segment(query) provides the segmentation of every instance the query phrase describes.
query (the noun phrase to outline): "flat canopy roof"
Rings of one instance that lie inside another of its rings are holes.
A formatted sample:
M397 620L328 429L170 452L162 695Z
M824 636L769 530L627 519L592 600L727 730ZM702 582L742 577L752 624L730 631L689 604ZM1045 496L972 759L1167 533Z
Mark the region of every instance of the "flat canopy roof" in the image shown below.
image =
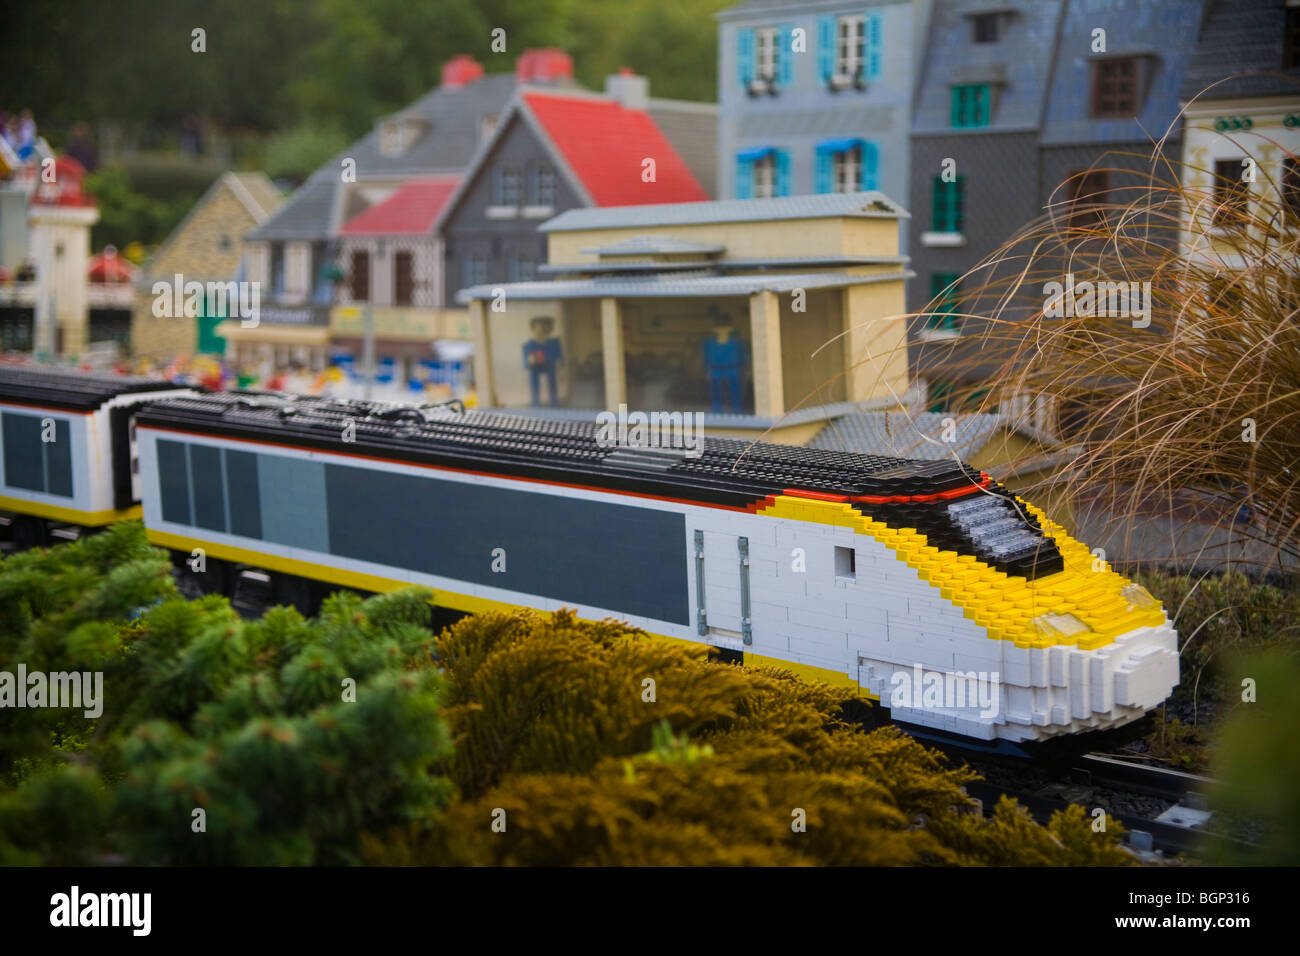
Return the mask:
M756 199L742 199L611 207L571 209L540 225L538 231L551 232L741 222L755 222L818 218L910 218L908 213L878 190L856 193L822 194Z
M867 274L841 273L812 273L721 275L710 273L676 273L661 275L601 275L594 278L479 285L460 290L456 298L462 302L494 299L504 289L507 299L538 300L620 297L692 297L728 295L747 296L763 291L788 292L798 289L839 288L880 282L906 280L914 275L909 269L887 273Z

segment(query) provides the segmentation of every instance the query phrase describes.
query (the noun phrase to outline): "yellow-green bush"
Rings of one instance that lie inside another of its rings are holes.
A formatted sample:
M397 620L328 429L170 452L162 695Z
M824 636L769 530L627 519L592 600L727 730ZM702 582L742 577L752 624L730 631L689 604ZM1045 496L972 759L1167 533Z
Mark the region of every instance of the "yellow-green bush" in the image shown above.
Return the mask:
M446 771L459 795L436 819L366 839L365 856L371 862L409 864L642 865L943 864L1124 864L1131 860L1117 845L1118 827L1096 835L1081 812L1059 815L1047 828L1008 802L987 822L972 812L961 785L972 777L892 728L867 733L840 717L848 692L799 680L787 672L710 663L692 650L651 639L615 623L585 624L566 612L550 617L524 612L480 615L450 628L437 642L449 697L445 711L456 743Z

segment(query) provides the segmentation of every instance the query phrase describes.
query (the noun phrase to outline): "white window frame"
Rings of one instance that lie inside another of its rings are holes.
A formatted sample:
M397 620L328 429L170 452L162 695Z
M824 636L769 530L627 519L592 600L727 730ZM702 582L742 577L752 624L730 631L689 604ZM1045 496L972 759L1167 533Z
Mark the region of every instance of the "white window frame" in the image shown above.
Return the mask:
M838 16L836 24L835 69L836 78L843 80L853 80L860 69L865 71L865 14L851 14Z
M776 156L774 152L769 152L763 156L753 161L751 175L752 198L773 198L776 194Z
M862 146L855 146L848 149L834 153L832 157L832 181L833 191L837 193L850 193L859 191L862 177Z
M755 80L771 85L776 82L779 65L779 44L780 30L775 27L764 27L755 29Z

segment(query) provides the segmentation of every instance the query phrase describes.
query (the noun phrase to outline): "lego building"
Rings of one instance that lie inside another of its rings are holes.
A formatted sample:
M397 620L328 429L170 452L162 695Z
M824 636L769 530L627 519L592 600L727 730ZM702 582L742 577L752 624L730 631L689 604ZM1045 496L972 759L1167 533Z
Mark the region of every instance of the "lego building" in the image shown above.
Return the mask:
M1191 194L1205 198L1198 216L1187 216L1182 242L1186 254L1211 257L1229 269L1241 267L1230 223L1235 210L1260 201L1260 195L1282 196L1283 214L1293 229L1300 220L1300 6L1267 0L1241 0L1235 3L1211 2L1204 29L1179 93L1184 103L1183 184ZM1232 63L1237 76L1221 83L1224 63ZM1245 180L1248 159L1254 162L1254 183Z
M600 409L699 411L712 433L750 434L770 429L768 439L798 444L807 440L831 418L869 403L898 408L908 390L903 284L910 273L897 249L898 222L907 214L881 193L846 194L570 210L539 227L548 243L548 262L538 270L552 280L474 285L459 293L471 311L479 406L531 409L529 413L588 418Z
M605 95L569 88L524 88L513 98L492 136L467 173L434 227L446 246L446 304L452 306L460 289L487 282L516 282L534 279L546 257L546 239L537 231L538 224L570 209L708 200L712 196L715 107L711 104L651 98L646 78L627 71L607 78ZM655 161L653 182L642 178L645 159Z
M929 12L930 2L817 3L748 0L719 13L719 105L718 144L720 197L753 198L878 190L890 196L909 196L910 165L907 160L918 45Z
M223 283L240 278L245 233L266 221L284 200L267 175L260 172L226 173L219 176L152 256L136 277L137 291L132 315L130 347L133 354L161 361L195 353L224 354L227 344L217 330L224 317L217 308L204 308L202 315L191 318L184 315L155 316L153 284L158 280L171 284L178 273L187 281Z

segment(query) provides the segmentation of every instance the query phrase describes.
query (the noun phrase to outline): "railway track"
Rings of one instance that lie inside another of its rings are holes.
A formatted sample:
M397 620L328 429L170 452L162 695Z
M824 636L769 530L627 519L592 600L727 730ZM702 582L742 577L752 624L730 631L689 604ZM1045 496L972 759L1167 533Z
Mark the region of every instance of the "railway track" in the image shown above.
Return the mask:
M1206 827L1213 820L1207 801L1217 784L1212 778L1167 768L1131 762L1089 752L1055 764L1023 762L1019 765L960 757L956 758L979 772L984 779L967 785L967 792L989 811L1003 794L1014 798L1042 823L1071 804L1081 805L1091 817L1099 807L1129 831L1129 847L1137 853L1170 855L1201 852L1216 844L1250 845L1248 839Z

